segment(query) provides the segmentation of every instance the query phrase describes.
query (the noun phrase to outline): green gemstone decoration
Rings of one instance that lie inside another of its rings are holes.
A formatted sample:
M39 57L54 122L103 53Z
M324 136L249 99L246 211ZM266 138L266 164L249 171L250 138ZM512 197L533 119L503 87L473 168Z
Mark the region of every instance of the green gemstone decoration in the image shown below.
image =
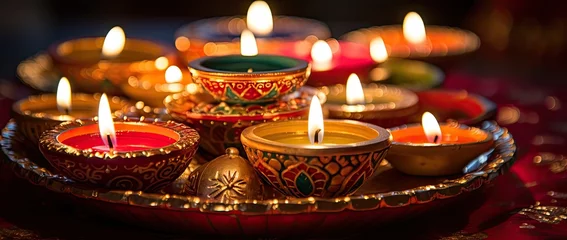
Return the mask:
M231 88L227 88L226 91L226 97L227 95L228 99L235 100L239 100L240 98L237 94L233 92Z
M304 196L308 196L312 194L314 190L314 187L311 178L304 172L302 172L297 176L296 181L296 187Z

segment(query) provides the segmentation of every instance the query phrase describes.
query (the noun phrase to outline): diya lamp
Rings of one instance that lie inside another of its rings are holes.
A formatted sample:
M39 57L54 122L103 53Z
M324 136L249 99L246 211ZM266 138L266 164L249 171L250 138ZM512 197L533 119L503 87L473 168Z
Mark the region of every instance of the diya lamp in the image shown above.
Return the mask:
M445 76L443 71L434 65L421 61L396 58L389 58L388 52L385 44L381 37L377 37L370 42L370 52L372 59L378 64L369 72L369 78L371 82L397 85L411 90L418 91L430 89L441 85Z
M126 82L130 76L143 74L165 69L170 64L175 64L177 61L177 57L174 51L165 46L151 41L131 38L126 38L123 29L117 26L111 29L105 37L85 38L75 39L56 44L50 46L48 52L53 61L55 68L59 70L63 76L67 76L76 87L85 92L118 92L115 88Z
M267 3L263 1L254 1L250 6L246 16L220 17L200 20L184 26L177 30L175 44L177 50L181 52L187 62L203 56L215 56L239 54L239 43L238 39L242 31L247 29L253 32L258 38L258 48L261 53L268 54L277 54L277 49L282 48L281 44L288 42L301 41L307 38L316 38L325 39L330 37L330 32L327 26L323 23L315 20L288 16L272 16L272 13Z
M199 84L218 101L221 101L233 104L241 104L262 103L274 101L281 96L294 91L304 85L310 74L310 65L305 61L288 57L275 55L258 54L258 50L253 32L246 30L242 32L241 41L241 54L237 55L215 56L205 57L197 59L189 63L189 69L194 81Z
M397 126L404 123L419 110L418 99L416 94L406 89L389 85L377 84L373 83L362 86L361 82L356 74L351 74L348 79L346 86L341 84L319 88L326 95L327 99L325 106L329 113L329 118L358 120L386 127L390 127Z
M380 26L357 30L346 34L342 38L348 41L356 42L368 45L371 41L377 37L381 37L385 43L389 53L389 56L399 58L407 58L432 60L432 58L440 58L465 54L477 50L480 45L480 41L477 35L469 31L450 27L425 25L420 15L414 12L410 12L405 16L403 25Z
M280 48L280 54L301 59L308 61L312 64L312 73L306 85L317 87L339 84L344 84L346 79L351 73L355 73L364 79L368 79L368 75L374 64L368 46L352 42L337 41L336 39L329 39L327 40L318 40L311 44L305 41L291 42L285 44L285 46Z
M373 174L375 169L381 162L390 146L390 135L387 130L371 124L348 120L323 120L323 114L318 97L314 96L311 102L309 113L309 120L295 120L264 123L248 127L242 132L241 140L249 160L259 175L268 183L276 189L289 196L302 197L336 197L350 195L364 183Z
M186 170L198 146L199 136L195 130L180 123L170 121L166 122L143 118L138 119L130 118L117 119L114 123L110 110L107 97L104 93L99 102L98 117L91 121L79 120L63 123L45 132L40 139L40 150L49 163L59 172L80 184L85 184L107 189L119 189L137 191L156 191L170 184Z
M121 85L122 92L130 98L135 100L144 102L145 105L153 107L163 107L163 100L169 95L184 91L187 85L192 82L190 74L188 70L183 71L178 66L170 66L164 71L155 72L144 74L139 76L131 76L126 83Z
M56 94L52 94L34 95L16 102L12 107L12 114L17 123L19 132L34 144L37 145L40 135L45 131L63 122L76 119L91 118L97 115L97 103L101 95L95 94L71 93L71 87L67 78L63 77L59 82ZM110 98L110 108L114 115L119 115L122 109L126 108L130 104L127 100L117 97Z
M439 124L434 116L431 113L427 112L422 115L422 123L418 124L404 125L389 129L392 136L392 146L388 154L387 158L391 165L398 170L406 174L424 176L436 176L449 175L463 173L470 162L492 148L494 144L492 134L478 128L470 127L454 122Z

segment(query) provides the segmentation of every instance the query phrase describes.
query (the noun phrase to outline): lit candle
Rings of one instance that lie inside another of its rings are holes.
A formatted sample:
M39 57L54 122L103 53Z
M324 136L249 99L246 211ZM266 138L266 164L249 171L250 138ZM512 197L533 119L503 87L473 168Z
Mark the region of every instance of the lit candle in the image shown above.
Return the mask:
M415 175L435 176L457 174L463 172L467 164L474 159L489 150L493 147L493 138L492 134L478 128L469 127L455 123L439 124L434 116L430 112L425 112L422 117L422 123L398 127L389 129L392 135L392 147L387 157L392 166L405 173Z
M78 88L82 91L87 92L110 92L117 93L113 87L125 83L130 76L142 74L160 70L164 64L175 64L177 60L177 56L173 50L163 45L151 41L138 39L127 38L122 28L118 26L111 29L104 38L85 38L75 39L56 44L51 45L49 49L49 55L53 60L54 66Z
M388 48L390 57L412 58L437 57L456 55L460 55L474 51L480 46L480 41L477 35L469 31L450 27L425 25L420 15L415 12L410 12L404 18L403 25L381 26L357 30L346 34L343 39L363 44L368 44L378 37L382 38Z
M13 104L12 109L19 128L26 137L33 142L37 143L39 136L46 130L64 121L79 119L91 118L97 115L97 103L101 94L90 94L72 93L70 84L66 77L62 77L59 82L56 94L47 94L30 96ZM117 115L130 104L124 99L117 97L111 97L111 111Z
M283 56L259 54L254 35L251 31L246 30L241 33L241 55L216 56L199 58L189 63L189 69L194 81L202 85L213 97L219 101L225 101L231 103L262 103L274 101L281 96L294 91L304 85L311 73L309 64L305 61Z
M409 118L419 110L417 95L409 90L389 85L368 84L363 86L356 74L351 74L348 79L346 86L341 84L332 86L322 87L321 91L326 95L327 99L325 106L329 111L329 118L358 120L386 127L393 127L407 122Z
M80 183L108 189L119 189L137 191L157 191L171 183L185 171L197 149L200 137L196 131L180 123L172 122L163 122L147 119L121 118L114 122L110 113L107 96L103 95L99 103L99 116L94 121L74 121L63 123L44 133L41 138L39 146L43 155L58 173Z
M269 5L264 1L253 1L248 10L246 16L221 17L200 20L184 26L177 30L176 35L175 45L178 51L180 51L188 62L203 56L217 56L239 54L239 45L238 41L233 41L241 34L243 30L247 29L257 36L258 40L258 49L261 54L277 54L280 48L285 46L285 42L302 41L307 38L314 38L325 39L330 37L330 32L326 24L315 20L296 17L284 16L273 16Z

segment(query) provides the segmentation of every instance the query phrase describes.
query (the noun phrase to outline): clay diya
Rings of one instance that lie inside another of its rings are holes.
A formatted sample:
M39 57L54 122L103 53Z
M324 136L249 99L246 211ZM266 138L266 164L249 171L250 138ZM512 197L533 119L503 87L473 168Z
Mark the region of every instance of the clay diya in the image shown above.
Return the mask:
M272 186L288 196L301 197L331 197L348 196L358 189L366 180L370 178L386 154L390 146L390 133L384 129L371 124L348 120L324 120L320 104L317 97L313 97L310 109L309 120L298 120L264 123L246 128L242 133L241 140L249 160L262 178Z
M184 26L177 30L175 37L175 45L178 51L181 52L187 62L203 56L218 56L235 54L239 54L240 48L238 39L242 31L247 29L253 32L258 38L258 47L260 52L264 54L277 54L278 49L282 48L281 44L292 41L300 41L313 38L326 39L330 37L330 31L326 24L315 20L303 18L287 16L273 16L269 7L264 1L254 1L248 10L247 16L220 17L200 20Z
M477 35L469 31L451 27L424 25L423 21L419 15L415 12L411 12L406 15L403 25L381 26L357 30L346 34L342 38L346 40L363 44L368 45L377 37L381 37L386 45L390 57L409 58L423 58L442 57L460 55L474 51L478 49L480 45L480 41Z
M419 114L412 117L408 122L420 122L421 114L427 111L433 113L437 118L443 121L449 120L456 121L462 124L471 125L477 125L486 120L493 118L496 114L497 107L496 104L481 96L476 94L470 93L464 90L429 90L417 92L420 107Z
M48 52L53 61L54 66L60 71L62 75L68 77L74 85L80 90L84 92L98 92L117 93L119 89L114 88L126 82L130 76L142 74L165 69L170 64L175 64L177 61L177 57L174 51L165 46L151 41L138 39L126 38L123 30L119 27L115 27L110 30L105 38L85 38L75 39L55 44L49 47Z
M455 122L439 124L435 118L431 113L425 112L422 118L422 124L417 124L405 125L389 129L392 136L392 146L388 154L387 158L391 165L398 170L406 174L424 176L437 176L450 175L464 173L468 164L477 157L491 149L494 146L492 134L481 129L459 124Z
M375 84L373 83L362 86L357 76L353 73L347 81L347 86L341 84L320 88L321 92L326 95L327 100L324 106L329 111L329 118L358 120L386 127L390 127L397 126L406 122L419 110L418 99L416 94L408 90L390 85Z
M246 128L250 126L265 122L282 121L294 119L302 119L307 117L310 98L318 93L314 88L303 87L297 91L282 97L276 101L268 104L230 105L223 102L195 102L191 100L193 98L192 94L186 92L171 95L167 97L164 102L170 116L176 121L185 123L197 130L201 136L201 149L214 156L219 156L225 153L227 148L232 147L238 148L243 156L244 154L240 140L241 132Z
M17 123L19 132L29 140L36 146L39 140L40 135L45 131L63 122L78 119L86 119L91 118L97 115L97 107L101 94L95 94L71 93L71 88L67 78L62 78L59 83L58 87L57 94L52 94L34 95L16 102L12 107L12 115ZM111 97L109 102L111 110L115 116L120 115L122 110L128 107L130 103L126 100L118 97Z
M244 31L241 38L242 42L241 55L234 55L205 57L197 59L189 63L189 69L195 82L202 85L216 100L231 103L249 104L252 103L263 103L273 101L283 95L294 91L304 85L310 74L310 65L305 61L288 57L273 55L257 55L258 52L254 36L250 31Z
M185 171L191 161L199 142L199 135L195 130L180 123L172 122L161 122L143 118L137 119L127 118L112 120L106 96L102 95L100 103L98 119L91 121L78 120L63 123L44 133L40 140L40 151L54 168L65 176L81 184L85 184L107 189L119 189L137 191L157 191L171 183Z

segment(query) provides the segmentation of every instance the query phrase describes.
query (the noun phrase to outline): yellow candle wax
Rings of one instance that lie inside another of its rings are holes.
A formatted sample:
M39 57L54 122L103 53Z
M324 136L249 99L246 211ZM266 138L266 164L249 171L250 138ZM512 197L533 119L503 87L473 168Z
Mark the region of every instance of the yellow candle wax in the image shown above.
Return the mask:
M300 145L311 144L308 138L307 133L297 133L281 132L264 136L265 139L273 141L280 143ZM350 144L366 141L369 139L356 135L345 133L329 132L325 132L323 140L320 144L325 145Z

